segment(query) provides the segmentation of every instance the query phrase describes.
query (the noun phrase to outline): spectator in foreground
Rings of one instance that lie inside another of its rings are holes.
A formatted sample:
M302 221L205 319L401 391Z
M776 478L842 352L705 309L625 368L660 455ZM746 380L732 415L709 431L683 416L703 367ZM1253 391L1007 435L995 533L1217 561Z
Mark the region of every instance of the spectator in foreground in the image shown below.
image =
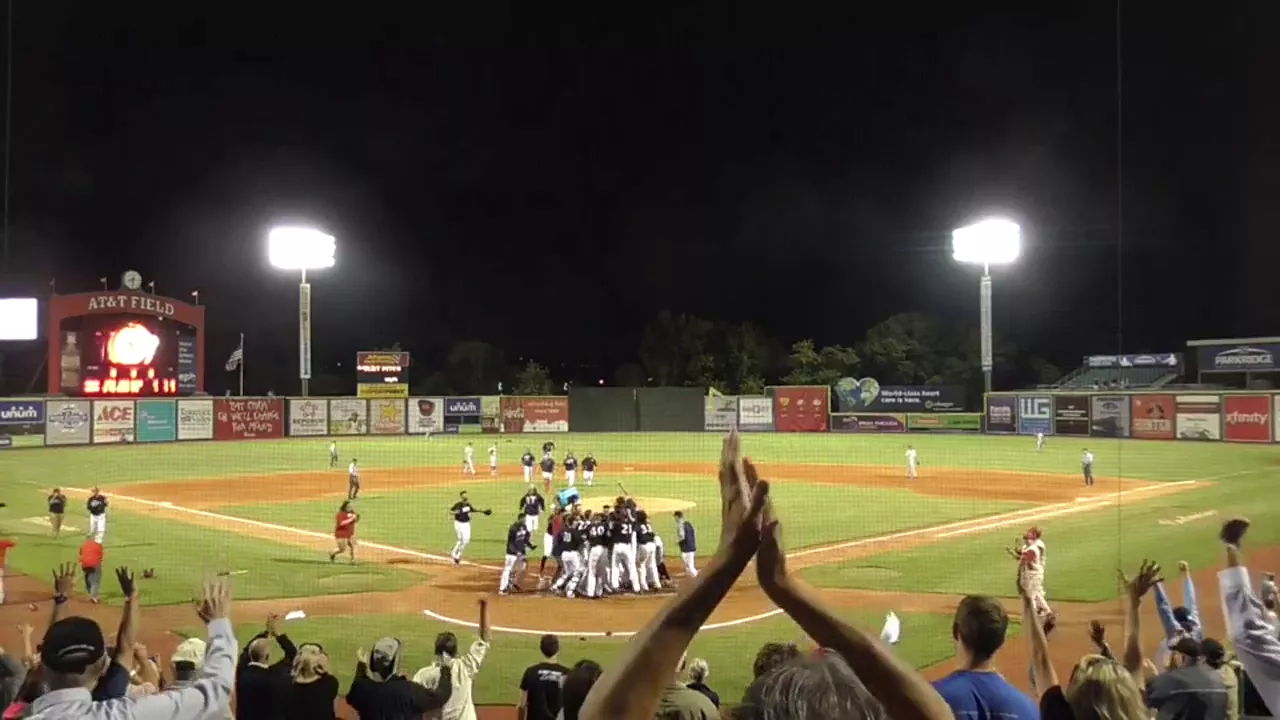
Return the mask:
M654 717L663 718L719 718L719 711L706 695L687 686L683 681L687 671L686 659L681 657L672 678L659 697Z
M763 645L758 652L753 662L753 678L758 678L770 671L784 664L800 659L803 655L795 643L786 643L770 642Z
M26 678L27 670L19 658L0 646L0 710L6 708L17 699Z
M442 717L446 720L477 720L472 695L474 678L478 673L489 649L490 635L488 600L482 597L479 601L480 622L478 639L474 641L464 655L458 656L458 639L452 632L438 634L434 648L437 660L415 674L413 681L429 689L436 689L441 681L442 668L450 668L452 673L452 693L443 709Z
M347 703L363 718L373 720L417 720L432 713L429 717L437 717L453 690L449 667L442 668L439 682L433 691L407 679L400 671L403 647L398 639L386 637L377 641L367 656L363 648L357 652L358 662L353 680L346 696Z
M754 681L746 690L743 701L734 716L738 720L767 720L797 717L885 720L885 710L841 656L835 652L820 650L812 655L775 667Z
M1226 649L1217 639L1207 638L1201 644L1202 661L1219 674L1226 689L1226 697L1227 703L1226 714L1227 720L1238 720L1240 712L1239 703L1239 679L1234 668L1227 662Z
M1019 718L1034 720L1040 715L1037 705L1003 678L995 665L995 656L1006 640L1009 620L1003 605L995 598L984 596L967 596L960 601L953 620L952 632L959 669L933 684L958 718L976 718L982 720L1013 720Z
M291 670L292 685L286 708L285 717L291 720L335 720L335 701L340 688L337 679L329 673L329 659L322 646L312 643L300 645Z
M696 658L689 662L687 670L688 683L686 687L701 693L707 697L716 708L720 708L720 697L705 683L709 676L709 665L705 659Z
M282 716L289 696L290 672L297 653L296 647L286 635L278 632L279 616L272 614L268 618L265 629L256 635L246 646L239 660L236 681L236 717L240 720L270 720ZM284 654L282 658L272 665L270 659L272 640L279 644Z
M1183 580L1183 594L1184 604L1176 607L1172 605L1163 583L1157 584L1154 589L1157 612L1163 626L1165 637L1156 654L1155 661L1158 668L1163 669L1169 665L1172 658L1172 648L1182 637L1188 637L1198 643L1203 639L1203 631L1201 626L1197 594L1188 563L1182 561L1177 564Z
M596 662L586 659L577 662L565 678L562 690L562 699L563 703L561 712L558 716L559 720L579 720L579 712L591 689L603 673L602 669Z
M1157 711L1157 717L1161 720L1195 719L1200 720L1225 720L1227 711L1226 687L1219 671L1202 662L1201 643L1184 635L1173 646L1173 663L1176 667L1153 678L1147 685L1147 705Z
M1261 602L1254 596L1249 575L1242 558L1242 543L1249 526L1248 519L1236 518L1225 523L1220 532L1220 538L1224 545L1226 558L1225 567L1218 576L1222 607L1230 639L1249 680L1267 708L1275 712L1280 709L1280 640L1276 635L1276 626L1266 620Z
M952 720L951 710L935 690L875 637L843 623L825 608L812 591L788 578L782 546L782 529L769 502L769 482L760 479L753 465L741 457L739 433L732 430L724 442L719 473L722 517L719 544L709 563L629 641L618 661L593 686L579 715L589 720L648 720L656 715L662 693L670 680L670 669L676 666L693 638L744 571L749 562L755 557L758 582L769 598L804 630L819 646L833 650L866 687L873 688L875 704L847 709L841 720L876 717L885 712L898 720ZM788 696L769 709L777 717L802 717L809 705L831 706L833 701L847 698L847 693L839 698ZM825 655L813 660L827 664L814 672L831 674L837 662ZM704 716L717 719L720 713L713 708Z
M42 667L48 691L32 703L29 718L43 720L67 718L136 718L140 720L193 720L210 717L228 708L234 683L236 642L229 619L231 598L230 589L225 576L205 581L196 611L209 628L208 650L205 659L205 676L192 685L138 698L124 698L95 702L90 692L109 664L104 635L97 624L88 618L70 617L55 622L45 634L41 650Z
M517 715L522 720L555 720L562 707L562 686L569 669L558 662L560 646L559 638L553 634L542 635L539 645L544 661L531 666L523 673L520 684L520 698L517 708Z

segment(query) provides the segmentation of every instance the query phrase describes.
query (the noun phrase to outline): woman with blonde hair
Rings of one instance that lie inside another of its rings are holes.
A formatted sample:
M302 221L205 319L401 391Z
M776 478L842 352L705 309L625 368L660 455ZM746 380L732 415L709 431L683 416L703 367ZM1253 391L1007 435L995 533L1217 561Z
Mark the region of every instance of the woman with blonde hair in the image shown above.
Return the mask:
M300 645L292 665L290 698L287 704L287 718L299 720L332 720L336 719L335 702L339 688L338 679L329 673L329 659L322 646L312 643Z
M1144 720L1150 716L1141 690L1133 675L1116 660L1100 655L1083 656L1073 669L1071 677L1064 694L1074 720Z

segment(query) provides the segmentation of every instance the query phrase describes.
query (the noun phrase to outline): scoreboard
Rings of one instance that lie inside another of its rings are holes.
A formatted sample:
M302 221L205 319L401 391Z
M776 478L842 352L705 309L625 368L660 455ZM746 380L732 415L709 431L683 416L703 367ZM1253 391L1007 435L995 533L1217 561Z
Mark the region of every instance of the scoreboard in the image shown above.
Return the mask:
M357 393L359 397L370 398L407 398L409 393L409 376L410 354L406 352L372 351L362 351L357 353L356 363Z
M172 397L192 394L194 390L194 363L188 360L194 355L194 338L180 325L155 318L144 320L122 316L98 316L82 318L64 323L60 362L62 391L68 395L92 397L121 396L149 396Z

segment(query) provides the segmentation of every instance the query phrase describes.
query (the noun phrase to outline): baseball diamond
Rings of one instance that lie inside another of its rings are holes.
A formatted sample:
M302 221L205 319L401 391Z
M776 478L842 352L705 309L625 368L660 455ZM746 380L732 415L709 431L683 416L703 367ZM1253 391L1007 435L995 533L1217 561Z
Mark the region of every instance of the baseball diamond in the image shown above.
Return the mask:
M83 503L96 485L108 499L111 522L105 533L106 563L153 570L142 583L146 644L162 655L199 627L187 600L205 571L230 573L236 584L235 620L240 627L258 626L269 613L294 614L285 629L345 659L377 637L395 633L408 647L410 671L427 663L434 634L449 629L465 638L476 623L476 598L497 593L509 526L527 489L518 458L552 441L557 464L569 452L599 459L592 487L579 486L582 506L598 509L625 494L648 512L677 587L683 580L672 513L679 509L698 529L700 559L713 553L719 534L718 433L491 434L470 444L498 447L498 475L461 473L459 466L467 436L340 436L335 440L344 462L359 457L361 487L354 562L332 561L334 515L349 495L346 463L329 468L330 436L235 442L165 443L31 449L0 454L0 475L6 479L0 530L18 542L7 558L7 603L0 608L0 642L13 643L16 623L33 621L29 603L48 604L50 568L74 558L80 539L74 531L54 540L43 517L48 489L59 485L69 497L67 530L88 525ZM1090 438L1095 485L1085 487L1079 472L1081 443L1055 438L1037 453L1034 437L963 434L828 433L746 434L743 445L771 484L779 514L790 519L788 565L853 623L876 628L889 610L903 619L899 654L933 678L947 671L951 614L960 595L984 593L1006 598L1011 612L1019 609L1004 550L1010 539L1035 525L1052 551L1043 584L1063 628L1052 652L1076 658L1088 642L1083 629L1091 619L1121 620L1111 575L1096 570L1151 557L1170 566L1183 559L1210 577L1212 547L1182 540L1211 532L1215 517L1246 513L1257 519L1256 562L1280 561L1280 509L1256 506L1255 498L1275 481L1280 465L1270 444L1157 443L1115 438ZM595 602L558 596L537 590L538 548L513 593L492 601L496 651L476 680L476 701L493 706L515 703L520 671L537 660L538 635L554 631L566 641L563 657L609 661L672 593L616 594ZM768 640L809 641L765 597L748 573L719 608L690 651L716 667L716 687L725 698L737 698L750 680L750 664L740 661ZM472 508L470 542L456 567L448 557L455 541L453 506L463 490ZM105 582L102 606L75 601L75 611L113 623L120 591ZM1026 657L1021 642L1008 644L1002 664L1015 669ZM903 459L908 443L918 452L917 476L908 480ZM1206 625L1220 631L1221 617L1206 612ZM556 465L556 491L564 487L563 467ZM334 668L345 687L347 662Z

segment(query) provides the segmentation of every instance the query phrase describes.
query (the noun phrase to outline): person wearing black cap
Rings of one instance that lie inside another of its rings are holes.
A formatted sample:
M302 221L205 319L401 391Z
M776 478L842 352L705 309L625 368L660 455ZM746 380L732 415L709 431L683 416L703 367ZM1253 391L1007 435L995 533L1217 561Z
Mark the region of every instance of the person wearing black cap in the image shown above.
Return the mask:
M193 684L152 695L95 702L90 692L108 666L105 637L95 621L82 617L70 617L59 620L50 626L43 639L40 655L48 691L31 704L31 718L80 718L96 720L134 719L141 720L177 720L212 717L217 713L225 713L230 704L235 672L236 642L229 619L231 595L227 578L219 577L205 582L196 612L208 625L208 640L204 663L205 675Z
M453 694L450 668L443 668L439 682L434 689L429 689L418 683L409 681L401 672L403 645L397 638L386 637L375 642L371 653L367 653L362 649L357 651L358 661L355 674L345 699L361 718L383 720L416 720L426 713L441 709Z
M236 678L236 717L241 720L267 719L280 717L283 713L282 705L288 696L291 683L290 670L297 653L296 647L287 635L277 632L278 615L270 615L265 629L253 638L245 647L239 659ZM272 638L279 644L284 653L283 658L273 664L269 663Z
M1227 663L1227 655L1225 647L1218 640L1211 638L1205 638L1201 643L1201 651L1203 658L1203 662L1220 675L1227 690L1227 707L1226 714L1227 720L1238 720L1240 714L1239 679L1234 668Z
M1170 647L1174 654L1175 669L1158 675L1149 682L1147 688L1147 705L1156 710L1158 720L1226 720L1227 706L1227 689L1220 674L1207 663L1202 662L1201 643L1189 637L1184 636L1175 641Z

